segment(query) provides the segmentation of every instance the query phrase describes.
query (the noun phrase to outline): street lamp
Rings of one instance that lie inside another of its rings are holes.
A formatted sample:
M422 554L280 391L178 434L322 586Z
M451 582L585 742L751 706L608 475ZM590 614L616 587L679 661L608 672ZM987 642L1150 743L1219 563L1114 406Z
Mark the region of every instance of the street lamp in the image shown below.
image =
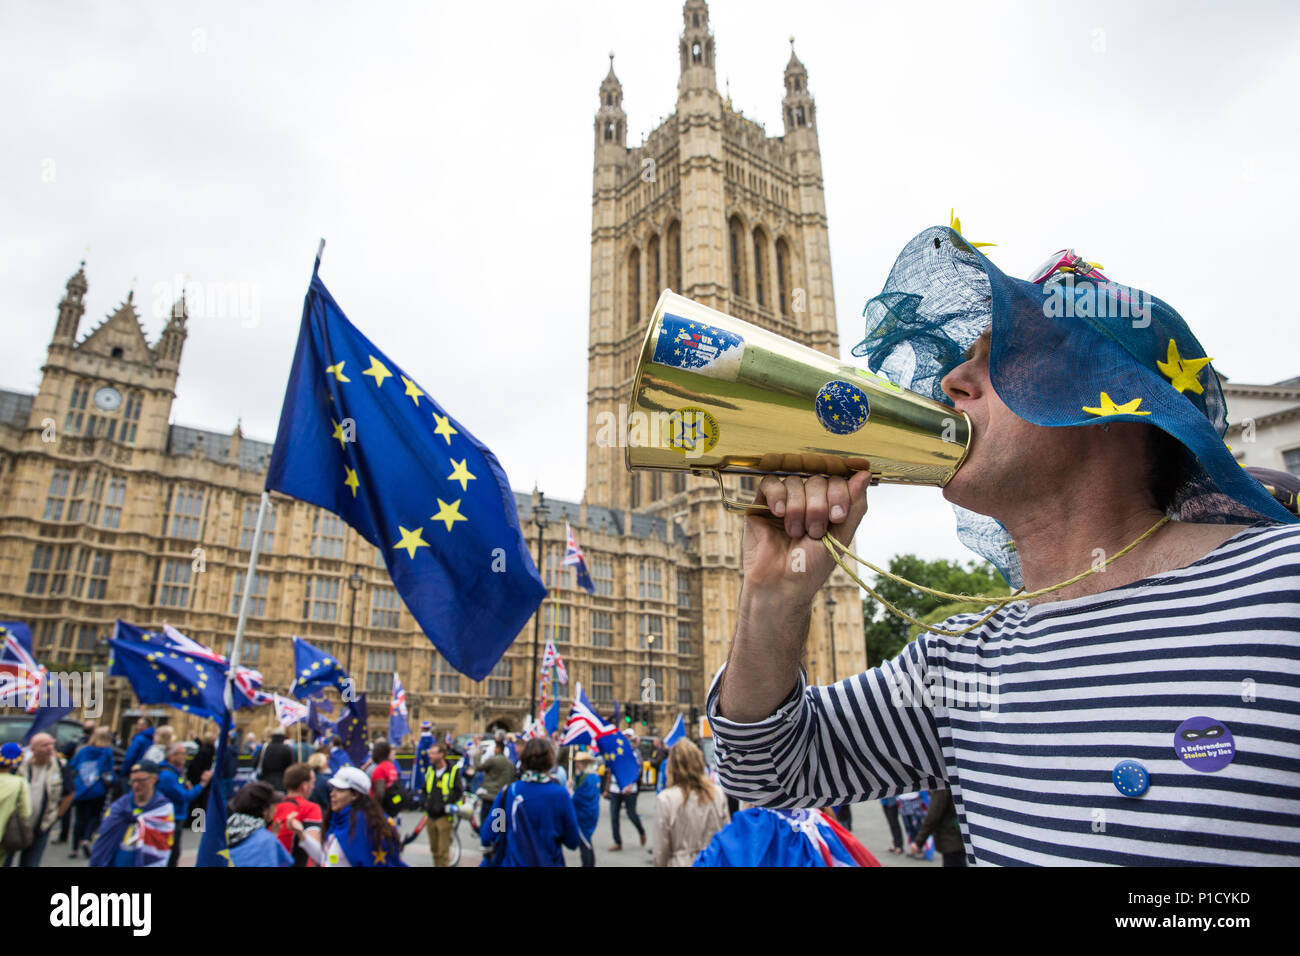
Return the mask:
M647 702L648 724L649 729L654 727L654 719L653 706L657 701L658 686L653 677L653 649L656 635L652 633L647 634L648 664L647 676L650 680L650 698Z
M530 696L529 723L536 717L537 703L537 680L539 636L544 598L536 610L532 656L532 672ZM533 510L533 522L537 528L537 565L545 582L545 573L543 555L543 535L548 522L548 513L544 493L538 492L538 501Z
M350 676L352 672L352 659L353 639L355 624L355 616L357 593L364 583L363 578L359 571L355 570L348 579L348 585L352 592L350 620L347 655L347 669Z
M834 683L837 678L834 627L834 609L837 602L834 600L833 595L828 592L825 600L825 604L828 614L830 646L831 660L831 682Z

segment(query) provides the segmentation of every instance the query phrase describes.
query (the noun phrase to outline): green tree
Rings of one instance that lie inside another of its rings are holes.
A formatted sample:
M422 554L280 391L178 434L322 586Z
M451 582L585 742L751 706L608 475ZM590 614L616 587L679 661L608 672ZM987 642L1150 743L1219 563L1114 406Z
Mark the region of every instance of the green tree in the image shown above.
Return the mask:
M889 567L890 572L914 583L953 594L982 595L1003 595L1010 592L996 568L984 561L974 560L967 565L944 559L926 561L912 554L894 556ZM862 601L868 667L874 667L896 656L916 634L919 629L888 611L869 594ZM882 576L868 581L880 596L901 610L928 624L935 624L955 614L985 608L982 602L953 602L913 589Z

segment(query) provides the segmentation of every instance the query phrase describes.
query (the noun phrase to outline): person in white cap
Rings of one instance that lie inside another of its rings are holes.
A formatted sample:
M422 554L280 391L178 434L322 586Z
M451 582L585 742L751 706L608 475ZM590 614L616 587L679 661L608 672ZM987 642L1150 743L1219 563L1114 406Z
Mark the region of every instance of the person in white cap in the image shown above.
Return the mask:
M346 766L339 769L330 780L330 807L323 824L324 846L294 817L289 823L299 838L301 847L321 867L378 867L407 866L400 858L400 836L392 822L370 795L371 781L365 772L353 766Z

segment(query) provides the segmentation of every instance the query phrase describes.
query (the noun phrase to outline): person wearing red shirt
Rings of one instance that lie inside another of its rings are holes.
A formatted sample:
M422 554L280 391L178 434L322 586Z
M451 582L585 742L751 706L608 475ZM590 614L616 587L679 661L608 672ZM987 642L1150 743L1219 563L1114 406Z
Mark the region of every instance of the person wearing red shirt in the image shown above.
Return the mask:
M382 807L386 807L385 798L386 794L398 784L399 772L397 766L390 759L390 744L385 740L379 740L372 746L372 758L374 765L370 771L371 783L371 795Z
M288 823L291 818L296 818L307 831L315 828L316 832L310 835L319 843L321 839L320 830L323 820L320 806L309 798L315 783L315 773L307 763L295 763L284 771L283 781L287 792L286 799L276 806L270 827L284 847L293 857L295 867L315 865L299 844L297 832Z

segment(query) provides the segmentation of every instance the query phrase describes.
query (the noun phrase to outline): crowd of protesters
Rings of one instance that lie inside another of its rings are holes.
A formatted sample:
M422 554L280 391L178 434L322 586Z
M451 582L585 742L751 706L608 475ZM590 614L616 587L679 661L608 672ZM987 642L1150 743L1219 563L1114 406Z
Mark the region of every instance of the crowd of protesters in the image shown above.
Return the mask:
M196 844L212 787L219 787L227 808L225 852L231 866L405 866L401 850L425 831L435 867L453 865L452 851L461 834L479 846L483 866L564 866L564 849L577 851L583 868L597 865L593 837L607 799L613 852L623 851L620 823L624 813L657 866L689 866L738 809L717 784L698 745L685 738L668 748L656 737L643 752L634 733L626 736L652 771L621 787L596 753L560 746L560 735L527 739L501 731L468 739L457 750L449 737L437 741L426 721L410 770L399 769L388 741L376 741L358 767L339 738L294 745L278 727L263 744L250 734L240 747L233 733L224 768L216 768L216 731L205 732L190 743L178 739L172 727L139 718L124 749L115 749L111 730L86 721L81 738L59 752L51 734L34 734L26 748L10 743L0 749L0 827L14 851L0 847L0 865L39 866L50 843L67 845L69 858L85 856L92 866L178 866L187 829ZM940 792L882 800L894 837L894 851L920 857L930 835L947 866L965 863L950 799ZM636 810L640 790L654 788L653 838ZM402 811L416 811L419 823L405 837L399 822ZM251 766L251 779L237 787L238 750ZM845 806L834 813L848 827L852 823Z

